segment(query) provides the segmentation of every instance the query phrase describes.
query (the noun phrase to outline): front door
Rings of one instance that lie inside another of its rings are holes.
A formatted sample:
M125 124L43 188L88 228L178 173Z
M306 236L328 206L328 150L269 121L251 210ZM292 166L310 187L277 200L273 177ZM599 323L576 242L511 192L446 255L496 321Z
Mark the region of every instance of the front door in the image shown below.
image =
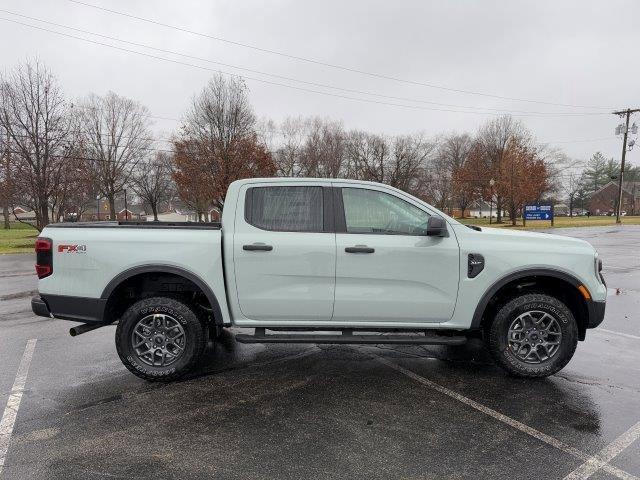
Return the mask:
M453 232L447 237L429 237L425 235L429 214L422 206L383 188L374 186L354 187L337 189L336 206L339 210L336 222L336 285L333 321L366 323L385 322L408 323L445 322L452 317L458 292L459 270L459 247Z
M310 186L304 182L287 184L267 184L252 184L241 190L235 221L234 248L234 262L237 299L242 314L246 319L277 323L279 321L328 321L332 318L335 281L335 234L333 230L332 199L328 181L326 187L316 185Z

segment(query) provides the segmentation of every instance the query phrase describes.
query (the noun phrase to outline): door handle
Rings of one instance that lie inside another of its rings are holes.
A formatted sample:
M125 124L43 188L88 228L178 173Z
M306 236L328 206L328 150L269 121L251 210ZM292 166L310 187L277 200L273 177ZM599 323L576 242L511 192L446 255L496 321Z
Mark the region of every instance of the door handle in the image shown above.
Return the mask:
M270 251L274 249L271 245L267 245L262 243L253 243L255 244L243 245L243 250L248 251Z
M346 247L345 250L346 253L374 253L376 249L367 246L365 245L357 245L353 247Z

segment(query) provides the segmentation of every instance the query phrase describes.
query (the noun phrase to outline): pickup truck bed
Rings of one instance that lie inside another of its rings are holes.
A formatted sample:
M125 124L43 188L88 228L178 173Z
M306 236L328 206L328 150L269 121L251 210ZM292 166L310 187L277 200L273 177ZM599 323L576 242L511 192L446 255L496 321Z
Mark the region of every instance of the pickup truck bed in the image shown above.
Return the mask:
M202 229L221 229L221 222L187 222L143 221L98 221L96 222L77 222L55 223L47 225L47 228L116 228L120 227L127 228L143 228L147 229L160 228Z

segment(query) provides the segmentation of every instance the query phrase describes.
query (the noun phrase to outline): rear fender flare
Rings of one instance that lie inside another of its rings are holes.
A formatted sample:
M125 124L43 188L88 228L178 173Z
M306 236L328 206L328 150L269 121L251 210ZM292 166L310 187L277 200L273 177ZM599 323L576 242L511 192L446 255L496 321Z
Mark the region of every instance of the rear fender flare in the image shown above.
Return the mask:
M221 309L218 301L214 293L204 280L194 273L182 268L170 265L153 264L135 267L125 270L112 279L103 290L101 297L106 303L116 288L126 280L134 276L145 273L165 273L174 274L183 277L196 285L204 294L207 298L213 310L214 322L217 325L223 325L223 318Z

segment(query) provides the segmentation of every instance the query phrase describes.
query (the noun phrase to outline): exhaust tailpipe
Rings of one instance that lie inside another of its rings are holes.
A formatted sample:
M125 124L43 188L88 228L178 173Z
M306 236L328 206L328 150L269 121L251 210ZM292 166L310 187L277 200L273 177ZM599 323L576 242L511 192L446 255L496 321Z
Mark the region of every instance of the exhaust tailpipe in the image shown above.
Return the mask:
M98 323L86 323L70 328L69 333L72 337L100 328L106 326L106 324Z

